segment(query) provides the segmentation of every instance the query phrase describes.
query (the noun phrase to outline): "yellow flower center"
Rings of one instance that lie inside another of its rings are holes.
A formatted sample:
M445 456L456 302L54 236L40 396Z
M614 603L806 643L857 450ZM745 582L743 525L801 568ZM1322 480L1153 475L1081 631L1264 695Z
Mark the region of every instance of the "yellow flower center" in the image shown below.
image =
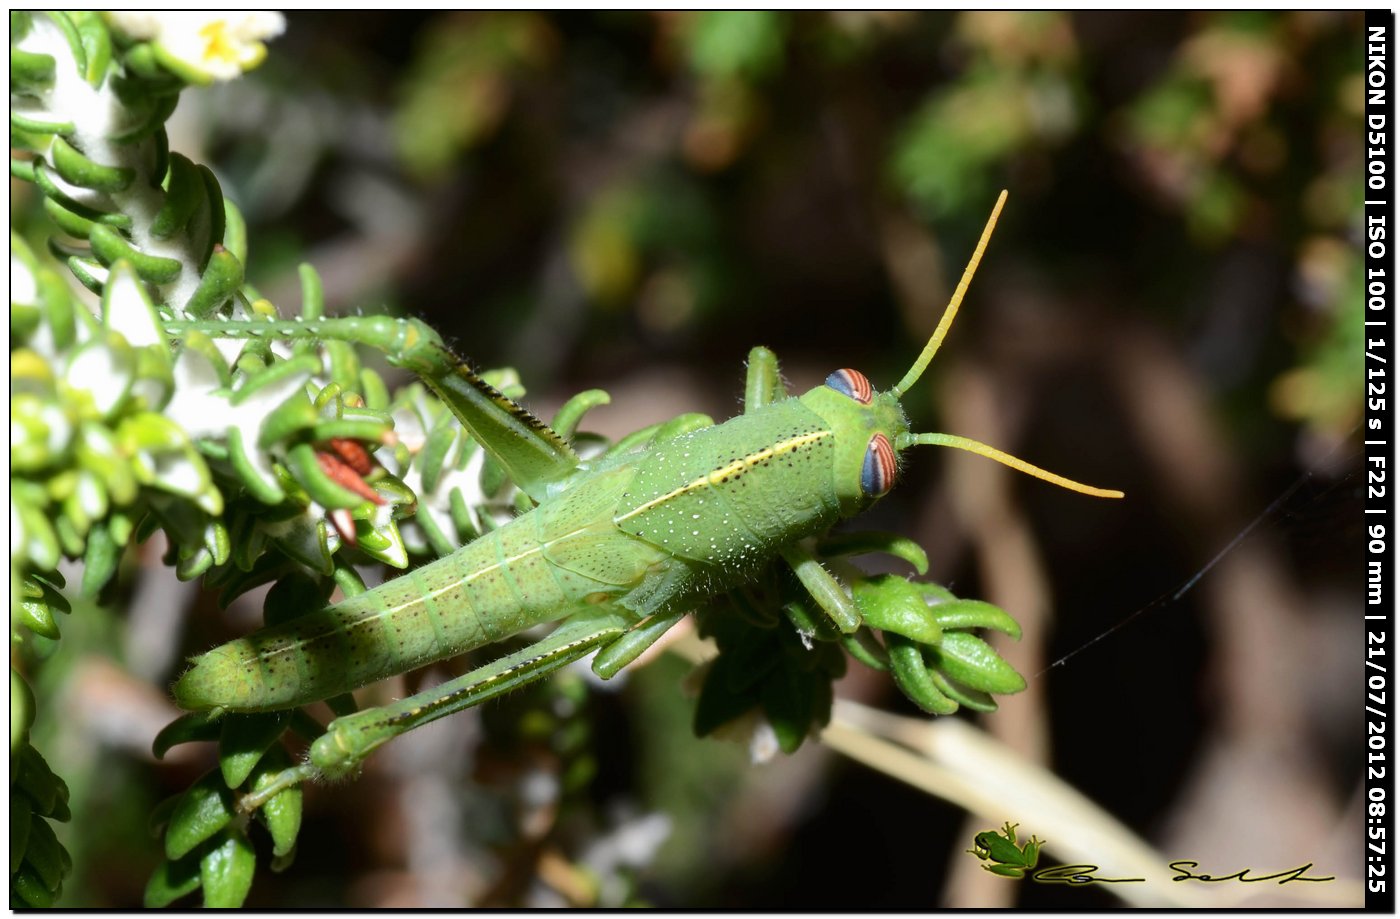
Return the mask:
M235 42L230 39L227 23L223 20L216 20L202 27L198 33L205 42L203 57L205 61L221 61L235 64L239 63L239 52Z

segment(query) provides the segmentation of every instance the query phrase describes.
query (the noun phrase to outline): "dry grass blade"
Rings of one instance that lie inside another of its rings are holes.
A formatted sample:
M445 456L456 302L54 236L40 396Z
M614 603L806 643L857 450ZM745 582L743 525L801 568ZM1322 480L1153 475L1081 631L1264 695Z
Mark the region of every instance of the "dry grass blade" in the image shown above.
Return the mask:
M1261 892L1252 885L1232 884L1203 889L1171 881L1170 858L1154 850L1095 803L1051 773L1030 764L984 732L958 719L931 720L893 715L846 700L837 700L832 721L820 739L832 749L922 790L955 803L997 825L1011 817L1048 839L1043 849L1065 863L1097 865L1096 876L1107 878L1144 878L1143 882L1108 885L1111 891L1136 907L1230 908ZM1325 884L1289 885L1288 894L1313 905L1355 905L1361 901L1360 883L1341 879Z

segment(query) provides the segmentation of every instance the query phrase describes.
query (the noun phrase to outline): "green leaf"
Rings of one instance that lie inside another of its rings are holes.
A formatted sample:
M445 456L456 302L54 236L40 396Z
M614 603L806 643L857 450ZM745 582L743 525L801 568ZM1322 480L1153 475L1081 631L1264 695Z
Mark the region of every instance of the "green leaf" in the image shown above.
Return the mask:
M95 163L61 137L55 137L49 153L55 171L66 181L72 185L107 193L120 192L129 187L135 176L135 171L129 168L108 166Z
M278 580L267 594L263 609L265 626L276 626L324 607L329 596L329 589L325 583L298 570Z
M234 296L244 279L244 265L235 255L224 248L221 243L215 243L207 262L203 267L199 284L183 307L184 311L195 319L207 318L215 313Z
M209 204L209 233L199 260L201 272L212 265L212 254L223 253L236 262L240 261L222 245L225 233L226 211L222 191L212 170L203 163L197 166L202 179ZM241 262L237 271L242 274Z
M256 856L250 843L242 833L230 830L225 832L225 842L205 854L200 863L200 880L204 890L204 907L209 908L237 908L242 906L251 887L256 865Z
M321 318L324 312L324 298L323 285L319 275L310 263L301 263L298 267L302 299L302 318L307 321Z
M39 879L48 890L58 890L64 877L64 858L62 847L58 841L50 824L44 819L32 818L24 860L36 873Z
M32 869L25 867L12 880L12 889L24 904L34 908L46 909L52 906L54 899L54 893L46 888Z
M751 694L734 692L728 688L722 674L716 675L713 664L706 676L696 706L693 724L694 733L700 737L706 736L725 724L740 717L759 704L758 698Z
M85 598L94 598L101 589L116 572L122 553L121 547L117 545L105 523L99 523L90 530L88 534L86 551L84 555L84 565L81 592Z
M178 153L170 153L167 187L164 202L151 223L150 232L153 237L161 240L170 239L182 230L203 201L203 183L198 170L188 158Z
M1020 674L1003 659L983 640L967 632L950 632L945 634L942 644L930 651L934 668L971 688L998 694L1008 694L1023 691L1026 685Z
M800 635L822 641L831 641L836 640L842 635L828 616L819 614L815 616L804 602L794 601L784 605L783 612ZM749 620L761 625L754 612L752 603L748 603L741 590L734 593L736 603L744 612L751 613Z
M265 530L279 549L290 558L323 575L332 575L334 565L328 542L328 530L324 518L312 516L309 512L303 512L288 520L263 524Z
M196 890L201 886L200 859L191 857L174 861L164 860L156 867L147 884L143 898L144 905L148 908L162 908Z
M226 785L231 789L239 787L250 775L258 763L282 734L290 718L290 712L259 714L239 714L229 715L224 718L220 738L219 756L220 768Z
M783 667L765 679L761 692L762 705L769 722L773 728L780 747L785 753L792 754L799 748L811 729L813 713L816 701L811 678L792 667Z
M12 132L42 135L71 135L77 130L73 122L58 119L42 109L31 108L21 109L11 104L10 121Z
M116 231L100 223L94 226L89 236L93 252L104 266L124 259L130 262L143 280L153 284L168 284L178 278L184 266L178 259L150 255L137 249Z
M232 795L217 770L210 770L185 792L172 815L165 839L165 851L168 858L176 861L226 827L234 818Z
M889 670L888 654L879 641L868 628L862 628L855 633L840 637L841 644L851 656L866 666L879 671Z
M275 858L284 859L294 851L301 823L303 795L300 785L294 785L276 795L264 804L258 812L273 840ZM289 755L279 746L271 749L263 759L252 786L255 793L270 785L284 769L290 768L293 764Z
M17 770L17 776L12 774L12 781L31 798L37 814L45 816L55 813L60 797L67 799L67 789L60 779L53 773L44 759L32 745L26 745L12 760L12 770Z
M417 465L422 479L424 493L430 494L437 489L446 458L459 430L452 415L445 413L431 431L421 451Z
M223 202L225 213L225 228L222 242L225 248L241 263L246 264L247 260L247 231L246 222L241 212L231 200L224 198Z
M945 630L987 628L1004 633L1018 640L1021 636L1021 628L1015 619L998 607L986 602L974 600L952 600L933 604L931 610L934 617Z
M592 389L579 393L567 401L556 413L550 425L553 430L566 440L573 438L584 415L593 408L609 404L611 400L608 393L600 389Z
M74 213L52 198L46 197L43 200L43 209L48 216L62 232L77 239L87 239L96 223Z
M264 417L259 427L257 443L258 448L268 450L282 442L291 440L297 432L316 426L321 417L310 400L302 396L290 398Z
M995 699L988 693L962 686L956 682L949 679L937 670L930 669L928 673L935 686L944 694L961 705L978 712L989 712L996 711L999 706Z
M25 680L12 665L10 674L11 748L12 755L28 744L28 734L35 714L35 700L32 691Z
M844 556L877 553L888 554L906 561L915 568L919 575L927 574L928 564L927 554L919 544L913 540L897 534L879 531L865 531L828 536L818 543L818 553L823 556Z
M889 574L855 582L852 588L854 597L862 617L867 624L882 631L898 633L920 644L936 645L944 635L942 629L918 587L900 576Z
M78 73L85 76L87 68L86 50L76 24L67 12L57 11L47 11L47 15L50 21L60 29L67 43Z
M287 451L286 465L297 483L302 486L315 502L328 509L344 508L353 509L365 503L367 499L334 481L323 469L313 446L305 442L293 446Z
M263 468L268 461L257 453L259 447L245 441L242 430L236 426L229 426L225 433L229 462L243 484L255 499L269 505L279 504L287 497L273 469ZM289 401L283 408L297 403ZM283 410L278 408L274 416Z
M128 461L121 453L112 432L103 424L89 421L82 424L75 442L76 457L80 466L96 475L102 480L113 503L120 505L127 505L134 501L139 487Z
M31 824L40 818L33 817L33 809L28 796L22 793L12 792L9 799L10 808L9 823L10 866L9 871L12 876L18 871L23 861L31 831Z
M941 715L951 714L957 710L958 704L943 694L931 678L919 645L897 633L890 632L885 634L890 662L890 671L900 689L908 698L922 709L932 714Z
M26 85L33 86L52 83L55 70L55 61L51 55L26 52L12 45L10 49L10 68L11 80L17 89Z
M18 619L20 623L36 634L55 641L61 639L61 632L47 603L42 600L23 600L20 605L18 612Z
M86 57L85 79L95 88L100 87L105 80L111 60L111 37L107 26L100 14L90 11L71 11L69 15L77 29Z
M752 694L751 690L783 661L781 652L775 642L769 639L770 634L757 630L748 630L749 639L732 648L727 648L715 662L715 670L711 675L711 679L723 679L728 690L737 695Z

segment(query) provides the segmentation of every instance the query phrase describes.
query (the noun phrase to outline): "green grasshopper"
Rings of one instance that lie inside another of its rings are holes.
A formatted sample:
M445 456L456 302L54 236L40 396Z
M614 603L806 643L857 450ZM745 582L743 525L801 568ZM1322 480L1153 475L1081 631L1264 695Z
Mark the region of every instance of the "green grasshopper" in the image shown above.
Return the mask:
M876 392L861 373L843 368L800 397L787 394L772 351L759 347L750 351L743 414L719 425L695 415L633 435L600 458L582 461L563 437L469 371L421 321L349 318L303 322L171 322L168 330L269 337L315 335L376 344L398 365L414 372L449 405L461 423L536 506L445 557L373 589L198 655L173 689L184 709L216 713L276 711L331 698L387 677L505 639L541 624L563 620L548 637L463 676L390 705L339 717L312 743L307 762L243 805L255 807L292 782L350 774L373 749L403 732L515 689L596 651L592 669L605 679L617 674L708 596L737 587L781 558L842 636L854 633L864 622L856 602L804 541L863 511L893 487L901 451L920 444L966 449L1072 490L1108 498L1122 495L1064 479L973 440L939 433L912 433L900 402L943 343L1005 202L1004 191L939 324L914 365L889 392Z

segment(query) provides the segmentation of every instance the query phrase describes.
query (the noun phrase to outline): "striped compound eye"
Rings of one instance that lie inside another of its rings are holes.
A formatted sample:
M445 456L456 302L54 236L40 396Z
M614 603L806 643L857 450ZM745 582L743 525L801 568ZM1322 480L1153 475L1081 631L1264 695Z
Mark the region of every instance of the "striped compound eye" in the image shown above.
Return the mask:
M888 439L882 434L876 433L872 438L867 448L861 474L861 489L868 497L878 497L889 491L893 484L896 472L895 454Z
M851 369L841 369L830 374L826 380L827 386L851 398L861 404L866 405L872 403L872 388L868 379L858 371Z

